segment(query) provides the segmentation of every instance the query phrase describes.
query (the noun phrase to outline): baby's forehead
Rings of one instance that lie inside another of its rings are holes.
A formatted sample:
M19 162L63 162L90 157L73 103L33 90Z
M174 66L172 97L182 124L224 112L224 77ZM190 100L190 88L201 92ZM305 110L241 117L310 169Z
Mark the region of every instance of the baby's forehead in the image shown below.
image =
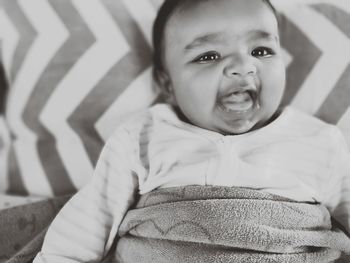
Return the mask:
M271 5L270 0L169 0L177 3L172 6L172 7L170 11L170 17L175 14L181 14L185 12L191 11L195 8L197 9L205 6L208 4L215 4L215 6L217 6L229 3L249 3L251 8L256 8L259 6L263 5L269 9L272 13L273 15L277 17L276 11L272 4Z
M204 1L196 0L197 5L193 3L182 7L170 17L165 30L165 35L173 45L183 37L187 40L193 39L193 45L206 42L218 42L233 38L229 36L237 36L244 35L245 38L250 39L264 38L265 39L269 38L278 40L278 23L274 13L260 0L214 0Z
M269 5L263 0L184 0L171 11L166 24L175 25L175 26L180 22L181 25L185 22L189 23L200 23L204 21L203 17L210 21L213 17L219 22L229 16L233 18L255 21L257 10L264 10L264 15L271 17L278 22L277 16ZM187 28L183 28L184 31Z

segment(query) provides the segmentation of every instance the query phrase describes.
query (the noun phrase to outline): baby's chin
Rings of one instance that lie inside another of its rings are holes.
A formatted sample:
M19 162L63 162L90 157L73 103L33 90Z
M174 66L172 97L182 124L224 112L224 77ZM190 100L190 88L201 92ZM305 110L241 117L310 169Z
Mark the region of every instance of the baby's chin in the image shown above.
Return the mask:
M231 118L227 118L227 116L220 116L216 121L216 131L224 135L236 135L248 133L264 127L268 125L276 119L280 114L280 110L278 109L273 112L267 112L262 111L262 108L255 108L255 109L246 114L236 115L232 114Z
M227 135L234 135L243 134L252 131L259 122L261 118L261 113L259 107L255 107L255 106L248 108L250 109L238 110L230 110L224 109L219 106L215 112L215 119L214 123L216 123L216 130L222 134Z
M255 126L257 126L257 122L253 120L248 119L245 119L241 120L236 120L229 123L225 122L225 127L223 127L217 130L220 133L224 135L237 135L247 133L252 131L255 130Z
M237 119L229 121L224 121L224 125L220 127L222 128L221 129L217 129L218 132L225 135L236 135L248 133L262 128L269 125L271 123L278 118L278 117L281 113L281 109L277 109L274 113L270 114L268 114L264 117L258 114L258 112L255 116L254 114L249 118L243 119L245 118L239 119Z

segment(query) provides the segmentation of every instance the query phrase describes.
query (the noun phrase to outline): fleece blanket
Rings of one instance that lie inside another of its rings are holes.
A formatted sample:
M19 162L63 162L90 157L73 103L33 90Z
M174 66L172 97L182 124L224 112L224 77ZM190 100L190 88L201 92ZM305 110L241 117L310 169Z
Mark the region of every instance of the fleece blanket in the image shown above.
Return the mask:
M187 186L157 190L141 197L136 207L127 213L119 229L120 238L117 243L114 262L126 263L133 262L152 263L235 262L268 263L273 262L314 263L333 262L345 252L350 253L350 239L342 232L332 225L329 213L325 207L319 204L312 203L300 203L281 197L245 188L239 188L204 186Z
M336 227L332 227L329 213L323 206L316 204L299 203L280 197L248 189L204 186L188 186L175 188L161 189L142 196L136 206L127 213L120 227L119 238L104 262L132 263L163 262L181 263L192 262L260 262L286 262L290 263L299 262L331 262L345 252L350 252L350 240ZM0 263L30 263L41 248L45 233L52 220L71 196L64 196L2 210L0 214ZM335 262L350 263L346 260Z

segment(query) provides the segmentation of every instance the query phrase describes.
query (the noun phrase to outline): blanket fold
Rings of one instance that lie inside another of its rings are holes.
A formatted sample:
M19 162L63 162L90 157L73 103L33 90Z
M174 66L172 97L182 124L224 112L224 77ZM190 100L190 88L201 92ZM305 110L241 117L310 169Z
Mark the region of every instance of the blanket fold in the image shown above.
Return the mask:
M142 196L135 208L127 213L119 229L119 238L116 249L116 261L121 263L138 262L146 263L169 262L175 263L198 262L308 262L313 263L332 262L343 253L350 253L350 239L341 231L332 227L329 211L321 204L300 203L278 196L246 188L207 186L184 186L157 190Z

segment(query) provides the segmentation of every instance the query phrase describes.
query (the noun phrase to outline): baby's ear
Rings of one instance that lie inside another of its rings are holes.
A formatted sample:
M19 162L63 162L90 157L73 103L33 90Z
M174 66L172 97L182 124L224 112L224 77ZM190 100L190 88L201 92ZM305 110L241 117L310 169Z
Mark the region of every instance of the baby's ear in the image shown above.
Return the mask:
M173 93L173 88L171 80L169 76L166 72L158 70L159 71L154 71L154 80L161 94L161 97L164 98L165 102L166 102L172 105L176 105L175 100L174 91Z

